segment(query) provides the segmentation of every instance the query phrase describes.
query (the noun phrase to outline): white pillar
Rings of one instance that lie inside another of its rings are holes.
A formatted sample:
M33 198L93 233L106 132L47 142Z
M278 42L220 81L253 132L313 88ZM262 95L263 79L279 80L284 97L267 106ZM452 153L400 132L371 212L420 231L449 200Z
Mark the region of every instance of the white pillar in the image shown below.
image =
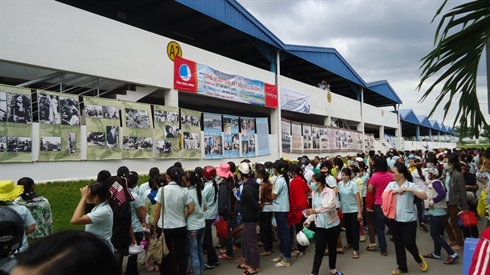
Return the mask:
M164 92L164 96L165 106L178 107L179 107L179 93L177 90L171 89L169 90L165 90Z
M398 150L402 150L402 142L404 142L404 140L402 136L403 135L402 130L402 128L400 116L400 104L397 104L397 120L398 124L397 135L398 145L396 149Z
M364 109L364 96L363 87L361 87L361 111L360 109L361 115L361 123L362 141L362 145L363 151L365 148L365 137L364 120L364 115L363 117Z
M277 109L273 110L271 110L271 117L274 115L277 124L275 127L277 134L277 141L278 147L277 149L278 157L280 157L282 153L282 145L281 124L281 107L280 86L280 52L278 49L276 52L276 74L275 78L276 82L278 105ZM272 120L271 123L271 127L274 127L272 123Z
M379 132L380 140L383 140L384 142L384 134L385 134L384 130L384 126L382 125L380 126L379 127Z
M324 125L328 126L326 127L331 127L331 116L328 116L324 118Z

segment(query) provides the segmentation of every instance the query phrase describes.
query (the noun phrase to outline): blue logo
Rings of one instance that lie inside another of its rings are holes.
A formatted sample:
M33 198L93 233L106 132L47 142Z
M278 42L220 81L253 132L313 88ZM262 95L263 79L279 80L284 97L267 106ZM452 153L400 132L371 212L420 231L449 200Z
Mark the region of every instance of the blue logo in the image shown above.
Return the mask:
M192 75L191 70L189 66L185 64L182 64L179 68L179 75L182 80L187 82L188 81L191 79Z

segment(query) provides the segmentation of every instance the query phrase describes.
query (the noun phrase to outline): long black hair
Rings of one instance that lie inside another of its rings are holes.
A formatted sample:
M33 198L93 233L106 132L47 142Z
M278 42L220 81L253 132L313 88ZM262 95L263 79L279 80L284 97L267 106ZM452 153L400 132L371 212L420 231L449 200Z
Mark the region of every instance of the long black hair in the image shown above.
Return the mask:
M28 177L24 177L20 179L19 179L17 183L18 185L22 185L24 188L24 190L21 196L25 201L29 201L39 196L34 192L34 188L35 184L33 179ZM32 188L32 192L31 190Z
M289 166L288 162L285 161L281 159L279 159L274 162L273 167L275 170L283 176L286 182L287 187L289 193L289 178L288 174Z
M166 175L164 174L159 174L153 177L153 181L151 182L150 183L151 190L154 191L158 190L159 188L167 184Z
M174 166L172 166L167 169L166 174L171 180L177 183L177 185L181 186L182 188L182 181L181 168Z
M413 178L407 167L406 168L405 164L398 162L396 162L394 166L394 168L396 168L399 173L403 174L406 180L410 182L413 182Z
M307 180L305 179L302 167L298 164L293 164L290 169L290 171L293 175L295 174L301 177L306 184L307 182Z
M261 167L255 168L258 176L263 182L270 183L269 179L269 175L270 174L266 173L266 167L265 166Z
M192 171L188 171L184 172L183 176L190 184L190 186L195 186L200 207L201 205L202 207L202 180L201 180L199 175L196 173Z
M459 161L458 155L456 154L449 154L446 156L448 160L448 164L453 164L453 170L458 170L456 171L461 172L461 165Z
M326 178L325 174L321 173L317 173L312 176L312 177L316 182L321 183L324 187L328 187L327 183L326 182Z
M424 181L426 180L426 179L422 172L421 164L421 160L417 158L415 159L414 160L415 167L416 167L420 178Z
M109 187L105 184L97 182L94 183L89 186L90 192L93 197L94 196L96 195L104 201L110 198L112 194L111 193L109 190Z
M388 171L388 167L386 159L384 156L379 156L375 158L374 162L374 166L375 172L386 172Z

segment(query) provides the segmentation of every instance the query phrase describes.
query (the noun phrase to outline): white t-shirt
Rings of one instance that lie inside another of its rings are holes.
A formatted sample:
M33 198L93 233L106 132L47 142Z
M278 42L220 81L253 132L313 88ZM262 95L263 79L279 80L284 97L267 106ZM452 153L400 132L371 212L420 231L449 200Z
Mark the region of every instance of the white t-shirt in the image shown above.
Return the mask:
M111 241L112 236L113 218L113 212L110 206L107 201L106 201L93 208L91 212L86 215L90 218L92 224L85 224L85 231L92 233L96 235L100 238L105 241L109 248L114 252L114 248Z
M9 202L4 205L0 205L0 207L7 207L14 210L15 211L21 216L24 222L25 227L31 226L31 225L35 224L35 222L28 208L22 205L16 205L11 202ZM22 245L19 250L20 253L24 252L29 246L28 244L26 235L24 229L24 233Z
M192 198L188 196L188 189L182 187L178 185L174 182L170 182L168 185L164 186L164 198L165 202L164 206L164 222L163 229L172 229L177 228L186 227L186 223L184 215L185 208L188 204L192 203ZM161 192L162 188L160 188L156 194L155 199L158 203L162 204L161 197ZM157 227L162 228L162 221L159 217Z
M131 210L131 219L133 227L133 232L142 232L143 228L137 214L137 209L144 206L139 196L134 190L130 189L130 191L134 199L135 200L130 202Z
M145 182L147 183L144 183L139 186L138 193L141 198L144 195L145 191L150 190L149 182ZM146 200L146 195L145 197L145 202Z
M273 199L272 208L274 212L289 212L290 210L289 197L289 191L288 184L285 179L281 174L277 179L274 185L273 191L273 195L274 194L278 195L274 201Z

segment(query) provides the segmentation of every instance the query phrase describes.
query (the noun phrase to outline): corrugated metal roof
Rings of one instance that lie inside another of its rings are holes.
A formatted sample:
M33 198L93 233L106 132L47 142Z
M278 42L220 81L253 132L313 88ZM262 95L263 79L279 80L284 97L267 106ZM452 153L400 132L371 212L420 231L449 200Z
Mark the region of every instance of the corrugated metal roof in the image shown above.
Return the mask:
M401 120L407 122L417 125L421 125L417 118L412 109L403 109L405 110L400 110L400 116Z
M437 121L435 120L429 120L429 122L431 125L432 129L439 131L440 131L439 125Z
M417 117L417 118L420 122L421 126L428 127L426 128L432 129L432 128L431 124L430 124L427 116L423 115L419 115L415 117Z
M384 80L379 80L381 81L370 82L372 83L367 83L367 87L372 90L381 95L390 99L394 102L402 105L402 101L398 96L395 91L391 86L388 81Z

